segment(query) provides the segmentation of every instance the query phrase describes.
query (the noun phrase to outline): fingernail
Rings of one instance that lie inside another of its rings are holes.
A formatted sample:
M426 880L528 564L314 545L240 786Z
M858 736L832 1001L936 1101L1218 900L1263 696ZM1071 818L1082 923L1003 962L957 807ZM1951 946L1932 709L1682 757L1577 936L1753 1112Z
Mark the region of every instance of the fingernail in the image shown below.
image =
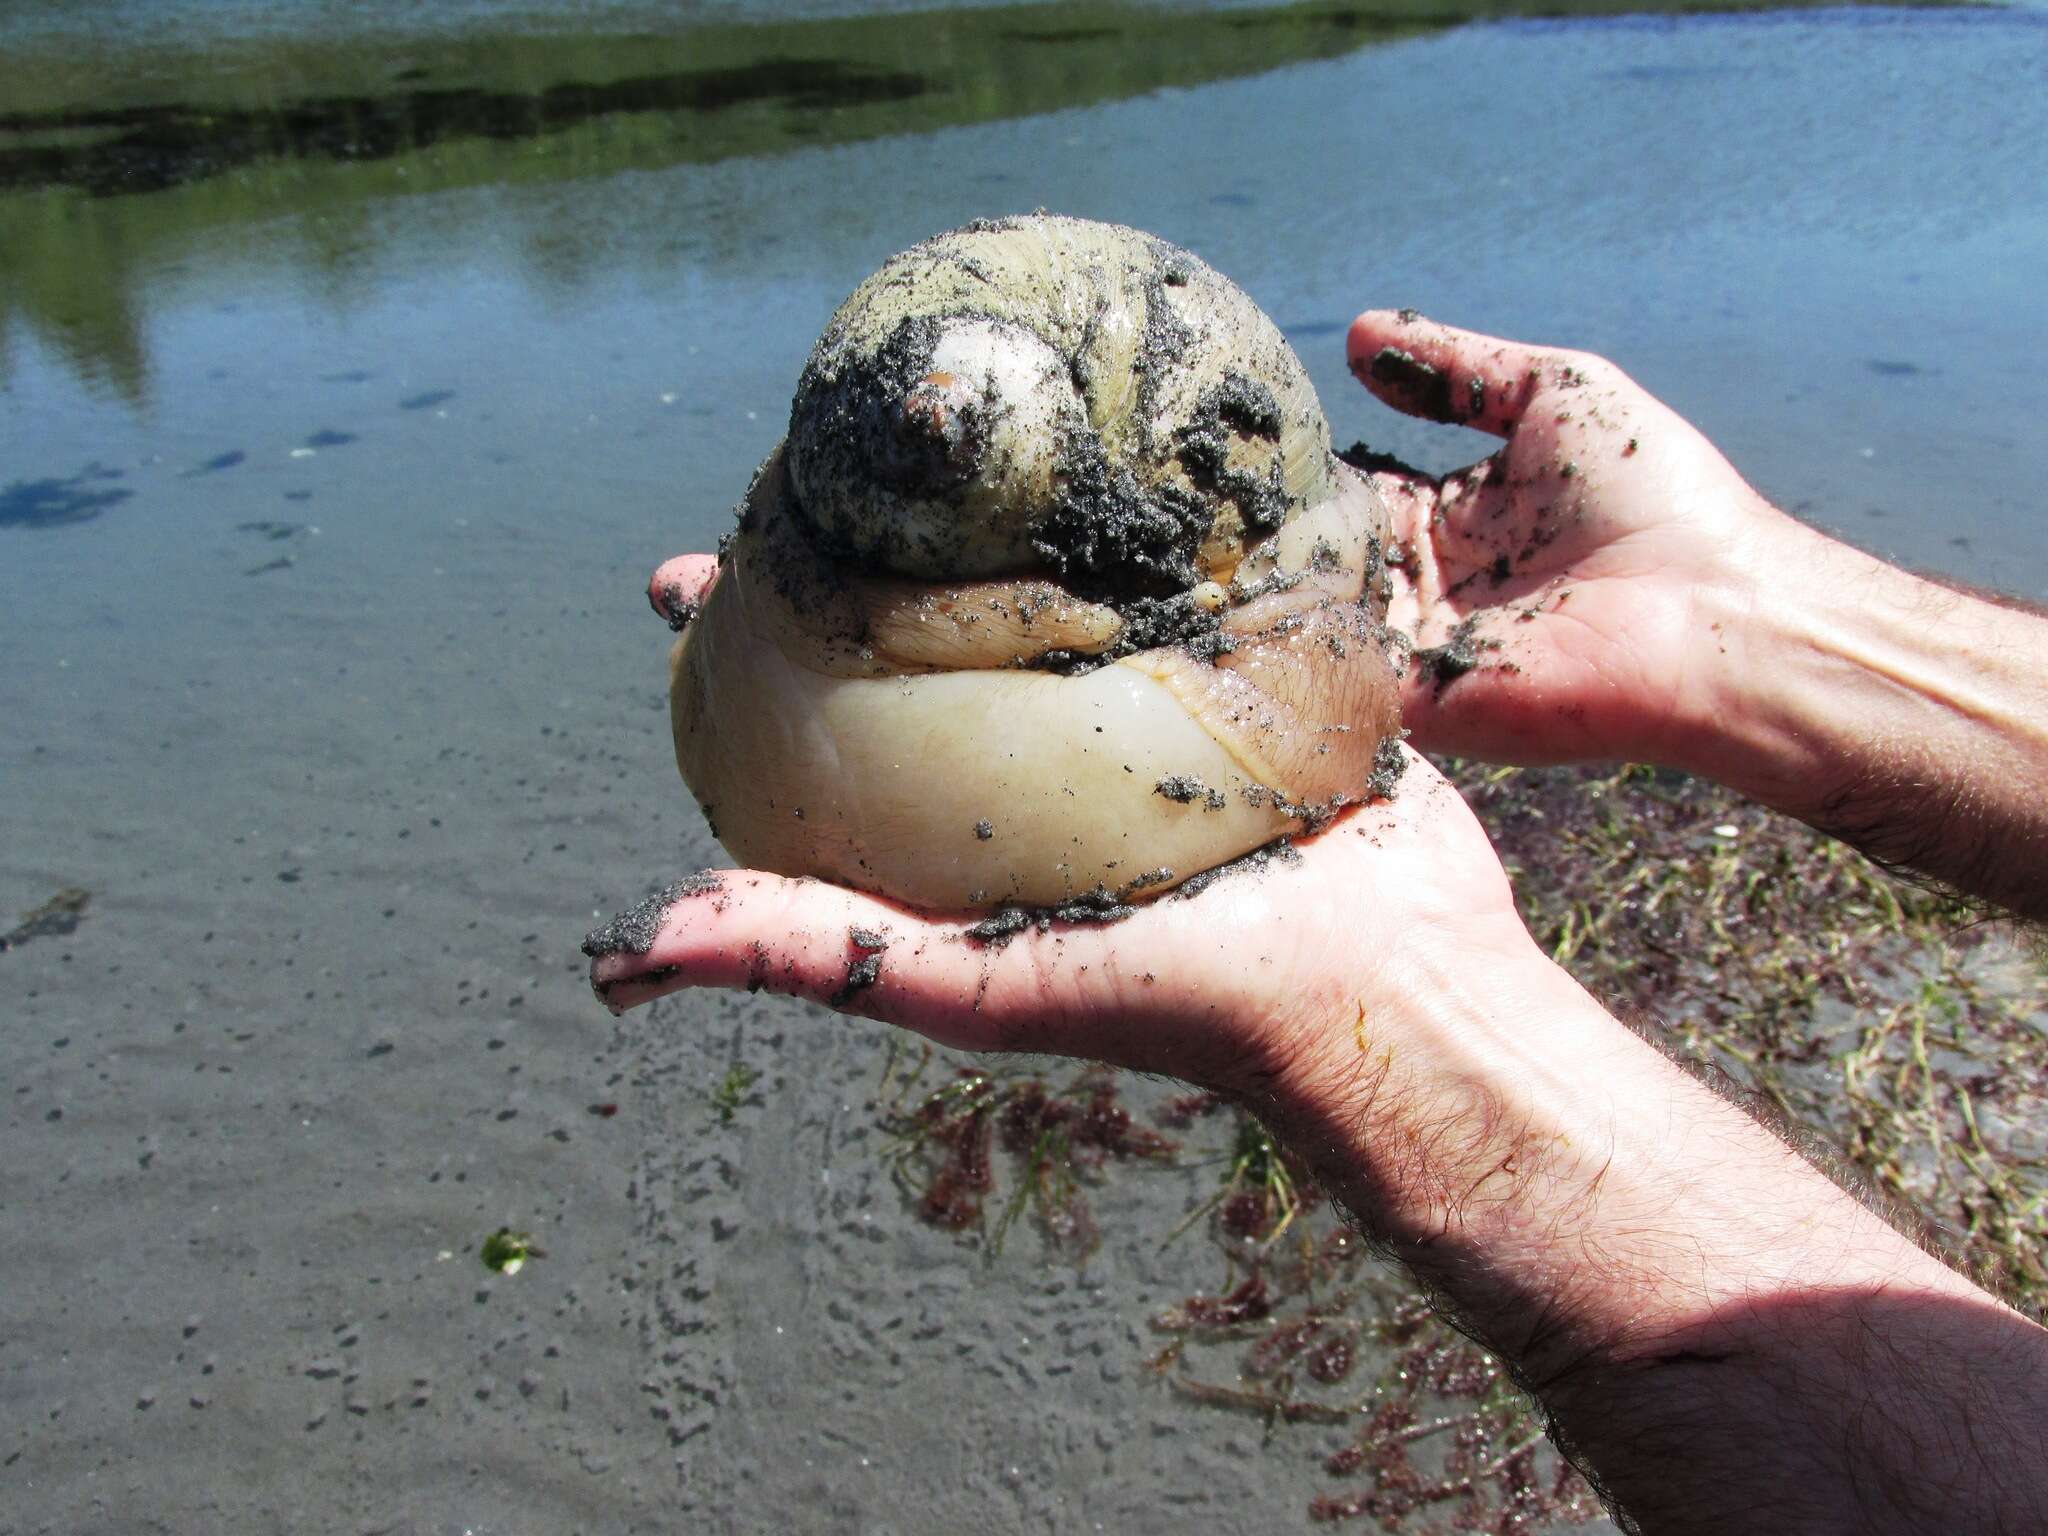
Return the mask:
M688 899L709 897L715 909L724 911L727 891L720 871L706 870L674 883L612 918L607 924L588 933L582 942L582 952L593 960L619 954L646 955L651 949L671 908Z
M1398 393L1412 411L1439 422L1455 422L1460 419L1453 408L1451 381L1446 374L1402 349L1388 345L1374 355L1369 366L1371 379Z
M1370 361L1370 378L1400 393L1415 413L1440 422L1460 425L1484 413L1485 406L1485 384L1477 374L1468 378L1462 409L1450 375L1398 347L1383 347Z

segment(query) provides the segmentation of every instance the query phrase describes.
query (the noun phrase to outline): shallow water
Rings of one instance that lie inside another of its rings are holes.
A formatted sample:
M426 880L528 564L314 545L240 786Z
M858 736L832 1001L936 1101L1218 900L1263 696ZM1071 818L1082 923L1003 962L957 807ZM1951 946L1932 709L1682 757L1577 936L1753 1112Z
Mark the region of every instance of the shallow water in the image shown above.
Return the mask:
M671 1000L617 1028L590 1001L574 946L590 919L716 853L672 776L660 683L665 636L638 594L656 559L715 540L751 468L774 442L810 339L848 288L895 248L973 216L1042 206L1156 229L1236 277L1291 333L1337 430L1443 468L1484 445L1381 412L1344 375L1342 325L1368 303L1608 353L1708 431L1764 492L1821 524L1920 567L2048 597L2040 356L2048 344L2048 11L1898 10L1443 24L1418 9L1381 23L1132 14L1120 39L1068 12L986 8L881 22L790 4L765 32L714 6L686 33L645 5L492 13L225 2L190 11L106 1L0 11L0 891L5 920L69 886L93 892L79 929L0 953L0 1074L9 1084L0 1358L9 1530L302 1529L305 1509L388 1529L949 1529L1228 1528L1306 1505L1315 1449L1260 1450L1257 1425L1190 1414L1135 1383L1143 1317L1190 1286L1150 1241L1116 1239L1081 1273L980 1259L910 1222L878 1161L870 1114L883 1032L752 999ZM544 1230L551 1257L512 1281L479 1279L474 1244L504 1221ZM1134 1228L1177 1213L1208 1176L1195 1171L1118 1195ZM764 1073L754 1101L722 1123L703 1096L736 1060Z

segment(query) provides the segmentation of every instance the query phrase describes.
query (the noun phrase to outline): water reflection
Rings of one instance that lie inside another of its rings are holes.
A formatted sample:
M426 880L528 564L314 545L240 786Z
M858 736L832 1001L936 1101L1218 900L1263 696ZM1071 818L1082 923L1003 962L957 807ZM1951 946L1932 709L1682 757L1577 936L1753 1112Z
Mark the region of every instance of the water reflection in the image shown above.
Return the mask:
M26 141L0 152L0 187L71 186L98 197L155 192L226 174L252 163L279 160L376 161L420 151L451 140L519 141L547 137L609 116L648 113L713 115L767 103L793 115L833 114L864 106L907 103L933 90L930 77L833 59L784 58L734 67L640 76L603 83L571 81L531 93L474 88L401 90L382 97L330 96L291 101L272 108L215 109L183 102L146 108L94 109L0 116L0 127ZM690 136L670 133L670 142L687 146Z
M1039 5L694 29L666 37L550 37L515 31L414 39L396 47L364 38L229 45L183 59L161 47L106 56L103 77L84 82L15 52L0 75L0 221L0 335L18 321L85 380L138 404L146 394L145 285L232 230L291 216L301 241L281 254L315 290L341 288L379 242L369 210L386 197L585 179L1027 115L1261 71L1441 24L1314 4L1203 16ZM572 279L594 262L598 233L563 227L535 249L532 276L542 283ZM465 217L495 225L499 211L472 204Z
M1214 13L1039 4L692 28L665 35L543 35L507 28L424 35L221 40L199 51L164 42L67 50L52 44L7 49L0 72L0 346L0 384L10 376L6 337L17 322L87 383L139 405L148 393L146 317L150 281L229 246L244 256L253 238L307 290L345 303L384 239L375 209L387 197L564 182L1034 115L1263 72L1449 27L1477 15L1759 8L1752 0L1557 3L1553 0L1396 0L1374 8L1315 1ZM528 278L544 286L567 284L618 257L603 231L563 222L527 245ZM720 262L682 211L657 259ZM505 211L482 201L449 210L478 245L497 237ZM744 239L724 253L745 262Z
M125 472L93 462L70 477L48 477L30 481L15 481L0 489L0 528L55 528L86 521L133 497L133 490L108 483L121 480Z

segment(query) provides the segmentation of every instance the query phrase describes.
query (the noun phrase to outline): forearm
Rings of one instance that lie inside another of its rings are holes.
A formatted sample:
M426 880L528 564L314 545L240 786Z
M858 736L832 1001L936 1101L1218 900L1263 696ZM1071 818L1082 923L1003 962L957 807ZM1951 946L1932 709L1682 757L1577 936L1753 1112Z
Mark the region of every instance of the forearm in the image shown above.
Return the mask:
M1587 1368L1543 1394L1560 1439L1597 1477L1618 1507L1645 1533L1838 1532L1872 1536L1938 1531L2034 1533L2048 1527L2048 1344L2037 1327L1985 1297L1962 1297L1904 1282L1885 1288L1806 1289L1744 1301L1633 1358Z
M2029 917L2048 917L2048 618L1926 582L1765 509L1766 534L1736 560L1737 570L1716 589L1709 685L1696 692L1699 707L1680 735L1680 766L1710 776L1840 837L1879 861L1916 870Z
M1646 1531L1729 1530L1767 1509L1773 1530L1884 1529L1858 1499L1877 1498L1900 1512L1899 1530L1930 1517L1912 1498L1925 1492L1960 1529L2019 1528L2048 1514L2048 1496L2029 1487L2048 1409L2048 1337L1896 1234L1737 1108L1694 1081L1609 1016L1532 947L1507 963L1472 960L1494 949L1447 948L1408 959L1355 1028L1330 1030L1316 1060L1299 1064L1275 1113L1283 1134L1312 1158L1332 1192L1546 1403L1566 1442Z

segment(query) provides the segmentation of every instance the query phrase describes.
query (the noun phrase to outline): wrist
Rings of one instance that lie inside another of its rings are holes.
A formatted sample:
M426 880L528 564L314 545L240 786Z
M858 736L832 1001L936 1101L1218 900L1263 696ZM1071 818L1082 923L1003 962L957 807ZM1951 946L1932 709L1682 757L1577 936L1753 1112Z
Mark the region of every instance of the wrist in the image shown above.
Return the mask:
M1671 761L1844 839L1883 863L1907 865L2032 916L2048 906L2037 872L2048 841L2040 806L2048 793L2047 624L2036 614L1982 600L1909 574L1773 512L1738 559L1736 579L1711 582L1710 667Z
M1826 748L1811 730L1811 709L1802 706L1823 683L1808 673L1827 648L1822 638L1835 621L1823 615L1837 590L1832 565L1841 546L1752 494L1751 504L1731 524L1711 568L1700 574L1694 589L1696 666L1666 736L1663 764L1728 785L1778 808L1787 792L1810 781L1812 770Z
M1404 947L1372 991L1327 1030L1316 1060L1303 1062L1268 1112L1278 1133L1306 1156L1334 1197L1531 1385L1544 1390L1582 1375L1630 1368L1665 1351L1721 1347L1752 1304L1806 1293L1916 1287L1975 1294L1970 1287L1854 1202L1764 1128L1679 1069L1609 1015L1524 936L1488 950Z

